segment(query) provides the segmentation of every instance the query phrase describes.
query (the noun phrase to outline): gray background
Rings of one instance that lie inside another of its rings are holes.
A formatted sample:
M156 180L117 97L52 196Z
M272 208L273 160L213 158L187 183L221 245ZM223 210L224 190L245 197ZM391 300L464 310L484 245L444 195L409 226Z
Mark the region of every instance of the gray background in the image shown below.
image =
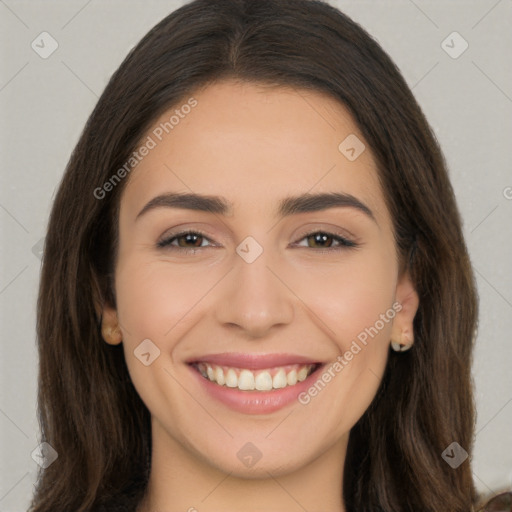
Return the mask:
M35 343L35 309L40 266L39 252L55 190L85 122L107 82L131 47L157 22L185 2L169 1L106 1L94 0L38 1L0 0L1 65L0 70L1 139L0 208L1 245L0 290L1 345L0 438L0 511L15 512L27 510L38 465L30 455L39 443L36 403L37 355ZM509 368L512 357L512 237L511 233L512 199L511 147L512 143L512 35L512 0L452 1L332 1L336 5L369 31L397 63L433 127L446 156L464 222L464 230L478 281L481 311L474 367L478 416L473 467L475 483L480 491L494 491L512 485L512 373ZM56 51L44 60L30 45L45 30L59 43ZM455 30L470 44L466 51L455 59L446 52L459 53L464 41L452 36L442 43Z

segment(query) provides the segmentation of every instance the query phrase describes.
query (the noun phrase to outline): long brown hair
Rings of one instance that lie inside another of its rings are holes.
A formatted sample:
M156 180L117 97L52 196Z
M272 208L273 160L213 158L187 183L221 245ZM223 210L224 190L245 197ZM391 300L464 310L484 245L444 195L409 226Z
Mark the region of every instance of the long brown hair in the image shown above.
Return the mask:
M54 201L46 237L38 302L37 330L40 363L38 405L42 438L59 453L56 461L40 473L31 512L122 510L136 510L149 476L151 445L150 415L130 380L121 346L110 346L102 340L98 316L105 301L115 306L113 287L119 198L127 177L100 198L96 192L127 160L147 130L160 115L203 86L227 78L272 85L284 85L327 93L350 109L378 164L379 177L391 216L402 270L409 270L421 301L414 321L415 345L407 353L390 353L383 381L370 407L351 430L341 491L349 512L405 511L470 512L477 499L470 467L475 419L471 364L477 313L475 282L461 228L461 220L441 150L419 106L394 62L363 28L329 4L316 0L196 0L174 11L154 27L127 56L106 87L84 129L69 162ZM454 470L441 455L455 441L469 454L469 458Z

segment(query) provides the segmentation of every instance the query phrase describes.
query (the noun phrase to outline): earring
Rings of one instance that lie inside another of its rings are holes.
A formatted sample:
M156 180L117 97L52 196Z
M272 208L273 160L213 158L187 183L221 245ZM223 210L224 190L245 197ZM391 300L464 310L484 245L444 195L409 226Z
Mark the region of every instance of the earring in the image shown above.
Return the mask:
M104 328L102 331L103 336L106 341L111 344L117 344L121 342L122 340L122 334L118 326L114 327L116 328Z
M408 350L412 347L413 343L407 344L402 344L392 341L391 342L391 346L394 351L399 352L403 352Z
M408 350L412 347L413 343L413 337L408 332L404 331L403 330L401 337L401 342L404 338L405 339L410 343L403 343L392 341L391 342L391 346L394 351L399 352L403 352Z

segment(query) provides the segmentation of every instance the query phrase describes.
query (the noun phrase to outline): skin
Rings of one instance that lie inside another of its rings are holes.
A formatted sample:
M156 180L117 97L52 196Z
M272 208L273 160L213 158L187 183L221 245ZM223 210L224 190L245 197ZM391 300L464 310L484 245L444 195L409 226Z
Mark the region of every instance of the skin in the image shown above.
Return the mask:
M400 275L391 221L377 177L377 169L369 147L349 113L340 103L319 92L226 81L213 84L193 95L199 104L132 170L120 201L119 248L115 274L116 308L106 305L103 311L103 330L106 343L122 343L132 382L152 415L152 466L147 495L137 512L156 511L345 511L341 487L349 431L366 410L377 392L387 361L390 341L411 342L418 297L407 274ZM336 361L364 329L373 325L398 300L402 308L307 406L295 402L269 415L246 415L208 398L184 361L193 356L225 352L301 354L322 361ZM304 193L341 192L352 194L372 210L375 220L353 207L338 207L279 219L275 213L279 199ZM235 205L228 216L168 207L155 208L135 219L146 203L164 191L224 196ZM181 247L200 247L194 255L155 246L160 239L185 228L206 231L207 236L196 243L181 239ZM320 249L340 245L330 237L323 245L302 233L325 231L343 234L360 245L356 248L345 247L329 252ZM352 163L338 149L339 143L352 133L366 144L366 150ZM249 235L263 247L263 253L250 265L234 250ZM160 356L146 367L133 353L144 339L149 339L160 349ZM240 462L236 453L248 442L252 442L263 456L251 469ZM153 125L169 119L174 107Z

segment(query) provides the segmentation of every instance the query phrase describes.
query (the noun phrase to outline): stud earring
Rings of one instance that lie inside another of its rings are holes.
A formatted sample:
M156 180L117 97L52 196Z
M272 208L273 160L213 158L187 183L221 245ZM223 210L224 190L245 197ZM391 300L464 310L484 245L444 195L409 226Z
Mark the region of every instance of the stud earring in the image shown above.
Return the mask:
M405 339L408 343L403 343L399 342L391 341L391 346L394 351L399 352L403 352L408 350L412 347L413 343L413 338L407 331L403 331L401 335L401 341Z
M392 341L391 342L391 346L394 351L399 352L403 352L408 350L412 347L413 343L407 344L403 344Z
M111 344L117 344L121 342L122 340L122 334L118 326L114 327L116 328L104 328L102 331L103 336L106 341Z

